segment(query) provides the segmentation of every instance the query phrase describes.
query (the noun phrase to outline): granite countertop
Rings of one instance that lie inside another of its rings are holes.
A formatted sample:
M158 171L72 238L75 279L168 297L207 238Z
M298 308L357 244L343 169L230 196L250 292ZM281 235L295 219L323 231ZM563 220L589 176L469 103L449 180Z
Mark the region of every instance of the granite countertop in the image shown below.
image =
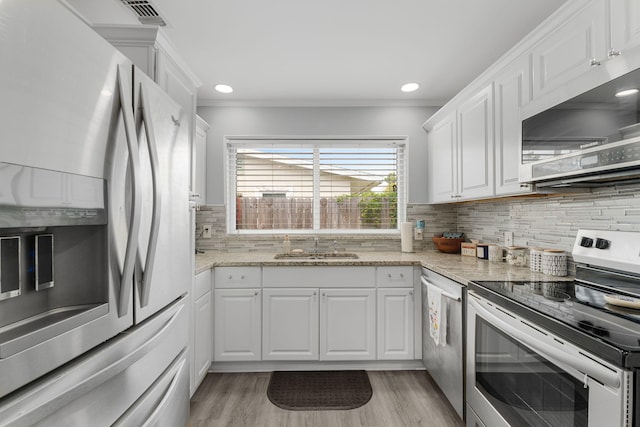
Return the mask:
M530 271L529 267L520 267L512 266L505 262L491 262L473 257L456 254L447 254L434 250L414 253L390 252L358 252L359 258L355 259L292 260L288 259L274 259L274 253L266 252L247 252L243 253L207 251L202 254L196 254L195 263L196 274L213 267L236 266L367 266L406 265L421 266L445 276L465 285L470 281L479 280L573 280L573 276L558 277Z

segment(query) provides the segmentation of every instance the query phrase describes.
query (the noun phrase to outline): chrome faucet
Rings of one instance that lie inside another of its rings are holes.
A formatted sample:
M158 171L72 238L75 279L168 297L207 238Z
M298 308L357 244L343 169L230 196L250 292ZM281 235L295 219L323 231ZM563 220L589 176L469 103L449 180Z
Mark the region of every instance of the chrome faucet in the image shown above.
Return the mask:
M319 239L320 238L316 237L314 239L314 253L316 253L316 255L319 251Z
M333 253L336 254L338 252L337 247L338 242L339 241L335 240L333 242L332 248L333 246Z

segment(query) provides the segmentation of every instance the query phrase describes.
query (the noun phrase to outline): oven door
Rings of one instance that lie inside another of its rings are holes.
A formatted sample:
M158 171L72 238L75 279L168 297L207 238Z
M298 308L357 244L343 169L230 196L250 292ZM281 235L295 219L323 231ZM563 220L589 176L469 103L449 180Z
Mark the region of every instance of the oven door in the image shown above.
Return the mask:
M468 426L480 425L478 420L488 426L552 426L556 427L599 426L629 426L631 422L629 402L630 372L615 368L510 312L469 291L468 305L467 352L467 403L477 417L474 424L473 417L466 418Z

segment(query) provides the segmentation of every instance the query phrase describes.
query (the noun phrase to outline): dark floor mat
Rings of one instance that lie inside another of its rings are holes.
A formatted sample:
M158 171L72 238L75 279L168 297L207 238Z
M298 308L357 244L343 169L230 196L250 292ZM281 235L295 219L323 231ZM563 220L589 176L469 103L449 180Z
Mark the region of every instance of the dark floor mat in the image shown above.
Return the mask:
M278 407L289 410L343 410L354 409L367 403L372 398L372 388L366 371L277 371L272 373L267 392L268 399Z

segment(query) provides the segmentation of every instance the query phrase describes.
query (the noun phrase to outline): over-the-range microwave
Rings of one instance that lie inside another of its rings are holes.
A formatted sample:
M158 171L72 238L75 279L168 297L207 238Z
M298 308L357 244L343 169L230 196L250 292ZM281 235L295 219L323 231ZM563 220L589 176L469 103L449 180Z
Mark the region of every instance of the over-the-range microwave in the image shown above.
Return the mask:
M591 187L640 182L640 86L640 69L637 69L561 103L524 119L522 123L522 140L519 178L521 182L534 183L538 187Z

